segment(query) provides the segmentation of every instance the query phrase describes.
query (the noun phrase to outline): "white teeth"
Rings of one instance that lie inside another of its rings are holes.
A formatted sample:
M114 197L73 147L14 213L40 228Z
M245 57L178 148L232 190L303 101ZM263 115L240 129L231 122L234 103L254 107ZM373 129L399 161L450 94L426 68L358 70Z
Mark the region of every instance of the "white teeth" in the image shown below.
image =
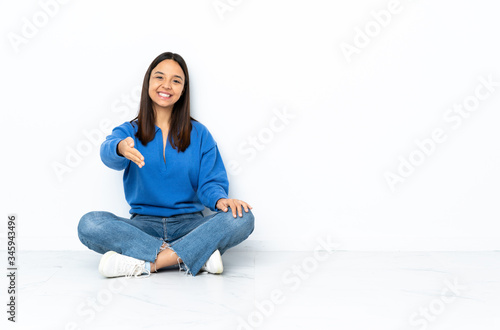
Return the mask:
M159 93L160 96L165 97L169 97L172 95L164 93Z

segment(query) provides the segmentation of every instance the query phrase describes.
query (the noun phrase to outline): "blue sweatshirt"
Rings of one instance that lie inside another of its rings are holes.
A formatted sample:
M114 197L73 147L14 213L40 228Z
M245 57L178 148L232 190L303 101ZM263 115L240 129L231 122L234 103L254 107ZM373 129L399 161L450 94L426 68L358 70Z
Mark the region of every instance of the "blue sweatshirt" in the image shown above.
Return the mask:
M130 213L145 215L168 217L175 215L202 211L206 205L210 210L215 211L216 202L221 198L228 198L228 180L226 171L215 140L205 126L198 122L191 120L192 126L190 146L182 153L173 148L168 140L165 149L165 162L163 156L163 137L161 129L155 125L156 130L154 139L144 146L135 135L137 131L137 121L125 123L115 128L102 144L100 150L100 155L103 163L111 169L120 170L125 170L123 178L125 197L131 208ZM143 155L145 164L141 169L133 162L117 154L117 146L119 141L131 136L134 140L134 147Z

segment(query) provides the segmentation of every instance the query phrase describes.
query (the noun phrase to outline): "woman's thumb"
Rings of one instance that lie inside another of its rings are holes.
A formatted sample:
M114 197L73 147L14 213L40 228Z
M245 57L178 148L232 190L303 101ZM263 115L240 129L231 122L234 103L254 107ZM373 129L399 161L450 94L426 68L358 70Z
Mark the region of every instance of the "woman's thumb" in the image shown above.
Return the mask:
M134 146L134 141L131 137L127 137L125 140L127 144L130 148L133 148Z

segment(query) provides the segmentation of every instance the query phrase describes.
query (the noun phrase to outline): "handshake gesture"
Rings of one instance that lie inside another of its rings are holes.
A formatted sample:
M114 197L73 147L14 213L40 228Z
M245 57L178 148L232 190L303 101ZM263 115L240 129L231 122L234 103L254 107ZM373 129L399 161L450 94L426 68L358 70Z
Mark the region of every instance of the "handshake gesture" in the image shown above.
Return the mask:
M119 155L124 157L130 160L136 164L140 168L141 168L145 165L144 158L140 152L136 149L134 147L134 142L133 138L129 137L128 137L123 140L119 142L117 149Z

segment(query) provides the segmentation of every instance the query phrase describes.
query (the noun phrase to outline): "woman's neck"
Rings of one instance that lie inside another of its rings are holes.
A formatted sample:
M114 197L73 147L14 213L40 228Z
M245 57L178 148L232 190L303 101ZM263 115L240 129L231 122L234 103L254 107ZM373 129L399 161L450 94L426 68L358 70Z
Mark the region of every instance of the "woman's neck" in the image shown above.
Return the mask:
M170 124L170 119L173 107L171 108L160 108L158 107L154 109L156 114L155 119L155 125L161 128L168 128Z

